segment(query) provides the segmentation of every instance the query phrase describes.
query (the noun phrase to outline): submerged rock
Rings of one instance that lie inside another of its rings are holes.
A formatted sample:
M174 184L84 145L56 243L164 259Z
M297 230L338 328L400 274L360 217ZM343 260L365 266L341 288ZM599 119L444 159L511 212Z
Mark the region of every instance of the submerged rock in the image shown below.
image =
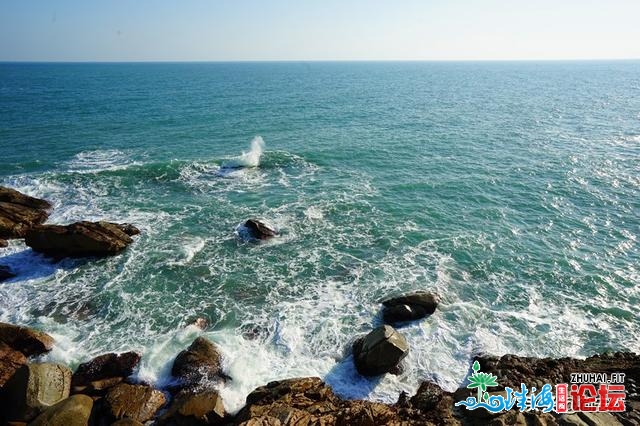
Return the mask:
M222 356L214 344L204 337L197 337L187 350L180 352L174 361L171 372L173 376L179 380L181 388L191 387L204 384L204 382L213 381L226 378L226 375L222 371Z
M93 405L93 399L85 395L74 395L61 401L47 409L28 425L30 426L84 426L88 425Z
M384 307L383 312L383 318L385 323L393 324L398 322L411 321L423 318L428 315L432 315L438 304L438 297L434 294L427 292L418 292L381 301Z
M262 240L274 237L279 233L276 228L270 224L262 220L253 218L244 222L243 226L246 231L248 238L259 240Z
M0 265L0 282L14 277L16 276L9 267L4 265Z
M408 353L409 347L403 335L390 326L385 325L375 329L365 336L356 340L353 345L353 355L355 366L359 373L365 376L374 376L384 374L392 371L397 368L400 362Z
M0 186L0 239L17 238L23 238L30 227L43 223L49 216L48 212L52 207L51 203L45 200L28 196L10 188Z
M91 222L83 221L64 226L60 225L39 225L26 232L25 243L35 251L54 256L68 256L72 257L91 256L104 256L117 254L126 248L133 241L120 225L108 222Z
M104 399L104 406L106 416L113 420L117 420L127 418L143 423L153 418L160 408L166 403L166 399L163 393L148 386L142 385L135 385L122 383L110 389Z
M135 352L127 352L120 354L110 353L101 355L85 363L80 364L77 369L72 378L73 392L94 393L99 393L121 382L126 378L131 375L141 359L141 355Z
M42 354L51 350L53 346L54 342L53 338L44 332L28 328L5 323L0 323L0 342L4 343L13 349L19 351L28 357Z
M7 419L15 421L30 421L46 409L69 396L71 380L71 371L63 365L50 363L27 364L19 368L16 372L7 382L4 387L4 402L7 409Z

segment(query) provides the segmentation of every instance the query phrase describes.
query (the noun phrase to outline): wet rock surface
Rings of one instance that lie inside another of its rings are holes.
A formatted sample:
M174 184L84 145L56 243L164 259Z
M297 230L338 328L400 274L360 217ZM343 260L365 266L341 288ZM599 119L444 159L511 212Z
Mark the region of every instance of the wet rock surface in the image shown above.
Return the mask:
M383 319L386 324L394 324L402 322L418 320L434 313L439 303L439 299L437 295L427 292L416 292L410 294L387 299L382 301L383 307Z
M161 407L166 403L166 399L163 393L149 386L128 384L122 383L110 389L106 395L103 402L103 415L113 420L117 420L127 418L143 423L153 418Z
M118 254L134 241L122 228L122 225L106 222L91 222L83 221L67 225L42 225L34 226L26 232L25 243L35 251L56 257L110 256Z
M377 328L365 336L356 340L353 345L353 357L356 368L359 373L366 376L374 376L384 374L392 371L397 368L401 360L408 354L409 348L407 341L399 332L392 327L387 325Z
M204 337L198 337L187 349L179 353L175 359L172 367L171 374L180 382L179 389L197 386L203 386L206 382L210 382L226 378L226 376L222 371L222 356L219 351L213 343Z
M0 186L0 239L22 238L31 227L42 223L49 217L49 211L52 207L51 203L45 200L28 196L13 189L2 186Z

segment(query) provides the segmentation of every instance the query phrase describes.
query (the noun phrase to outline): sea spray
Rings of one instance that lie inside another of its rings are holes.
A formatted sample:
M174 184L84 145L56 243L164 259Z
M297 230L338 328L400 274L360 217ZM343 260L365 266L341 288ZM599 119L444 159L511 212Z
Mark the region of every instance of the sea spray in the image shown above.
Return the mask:
M239 156L231 159L223 163L222 168L245 168L258 167L265 146L265 142L261 136L255 136L251 142L250 152L244 152Z

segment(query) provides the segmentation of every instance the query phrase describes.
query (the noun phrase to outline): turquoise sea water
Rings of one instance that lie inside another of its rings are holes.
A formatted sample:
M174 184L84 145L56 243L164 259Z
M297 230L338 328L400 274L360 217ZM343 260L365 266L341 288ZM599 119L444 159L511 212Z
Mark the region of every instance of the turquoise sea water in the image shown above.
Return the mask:
M55 336L60 343L48 358L74 365L106 351L138 350L144 354L137 378L166 385L171 361L199 332L187 324L197 316L207 317L211 326L204 334L221 346L232 380L221 388L227 408L238 409L252 388L278 378L319 375L345 396L394 402L401 389L413 394L420 380L432 379L451 391L462 382L474 353L581 357L609 350L640 351L640 253L640 61L617 62L425 63L31 64L0 64L0 183L54 202L50 224L102 219L135 223L143 232L124 254L109 259L51 261L32 252L18 240L0 251L0 263L10 265L20 275L0 285L0 320L39 327ZM443 299L434 316L401 328L412 348L403 374L375 380L359 378L344 352L354 337L380 324L378 299L415 290L433 290ZM252 216L267 218L281 229L281 237L260 245L242 242L234 232L239 223ZM266 144L258 167L228 172L220 167L245 152L258 134Z

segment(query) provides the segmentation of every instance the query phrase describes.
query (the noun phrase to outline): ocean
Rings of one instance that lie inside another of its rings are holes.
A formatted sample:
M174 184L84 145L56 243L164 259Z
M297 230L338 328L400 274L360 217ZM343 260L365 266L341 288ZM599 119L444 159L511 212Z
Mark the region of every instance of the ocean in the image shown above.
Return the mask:
M0 184L52 201L55 207L48 223L100 220L133 223L143 231L123 254L108 258L53 261L35 253L17 239L0 252L0 264L9 265L19 276L0 284L0 321L40 328L56 338L58 346L44 359L76 365L104 352L135 350L144 354L136 379L166 387L173 358L201 333L220 346L231 381L219 386L227 409L238 410L251 390L274 379L319 375L341 396L394 403L401 391L413 394L421 380L431 380L452 391L462 384L474 355L511 353L528 356L581 357L612 350L640 351L640 61L584 62L394 62L224 63L1 63L0 71ZM354 338L381 324L379 299L418 290L436 291L442 300L434 315L400 328L411 348L402 374L369 379L358 376L347 350ZM236 227L251 216L267 219L278 227L282 235L261 245L241 240ZM207 318L210 327L204 333L189 325L197 317ZM223 166L240 162L258 166L232 170Z

